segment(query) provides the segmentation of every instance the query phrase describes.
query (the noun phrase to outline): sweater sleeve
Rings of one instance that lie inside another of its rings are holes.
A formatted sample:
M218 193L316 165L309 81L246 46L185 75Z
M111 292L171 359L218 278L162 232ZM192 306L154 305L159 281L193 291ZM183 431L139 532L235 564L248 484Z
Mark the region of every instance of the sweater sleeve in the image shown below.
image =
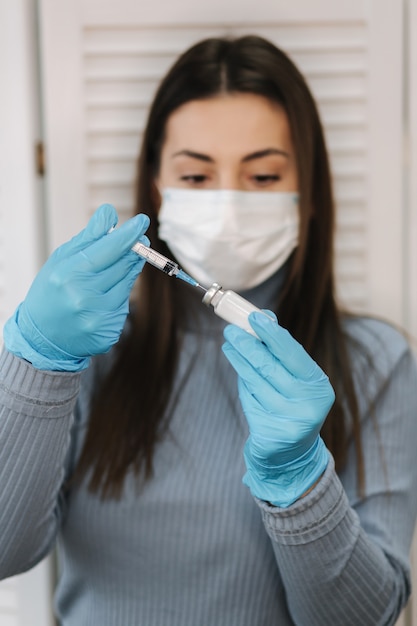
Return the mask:
M417 469L416 456L417 426L417 366L410 350L405 347L396 357L385 383L373 397L372 408L362 420L362 440L365 465L365 493L360 497L357 492L355 448L351 445L346 469L338 477L331 460L321 480L309 494L286 509L276 508L258 500L264 523L272 542L285 588L289 610L295 625L324 626L384 626L394 625L410 594L410 574L409 555L417 509Z
M70 433L73 411L79 388L80 374L39 371L27 362L4 350L0 358L0 580L28 570L41 560L52 548L59 526L63 511L64 498L62 486L65 474L65 465L71 441Z

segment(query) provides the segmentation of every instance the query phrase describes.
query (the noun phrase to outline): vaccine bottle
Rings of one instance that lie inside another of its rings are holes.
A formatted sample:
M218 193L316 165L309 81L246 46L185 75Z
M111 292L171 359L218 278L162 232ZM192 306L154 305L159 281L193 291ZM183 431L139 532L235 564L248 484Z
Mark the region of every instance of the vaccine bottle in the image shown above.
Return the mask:
M223 319L228 322L236 325L253 335L257 337L249 322L248 317L251 312L257 311L267 314L232 290L223 290L219 284L213 283L203 297L202 302L208 306L212 306L216 314Z

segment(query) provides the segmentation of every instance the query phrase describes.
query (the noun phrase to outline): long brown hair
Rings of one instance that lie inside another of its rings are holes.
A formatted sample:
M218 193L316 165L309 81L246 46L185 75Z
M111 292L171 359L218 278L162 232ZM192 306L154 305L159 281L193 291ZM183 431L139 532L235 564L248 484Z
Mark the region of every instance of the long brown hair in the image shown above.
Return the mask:
M346 424L349 417L357 450L359 483L363 484L363 469L358 408L352 377L347 341L341 325L341 315L335 302L333 263L334 207L328 158L321 124L315 103L303 77L289 58L271 43L257 36L235 38L211 38L194 45L178 59L161 83L151 106L139 160L136 211L148 213L152 221L148 234L154 248L169 256L170 252L159 238L157 233L159 200L153 181L157 175L167 120L172 112L189 101L213 97L221 93L251 93L261 95L281 105L287 113L296 154L300 199L300 227L299 244L292 258L284 287L275 306L281 322L306 349L328 374L336 392L336 401L321 432L335 459L339 471L346 460L348 438ZM167 280L163 274L145 267L138 284L138 305L133 307L127 330L118 344L112 369L98 384L93 400L88 430L76 474L80 479L89 473L89 489L106 497L116 497L120 495L127 472L131 470L146 479L151 476L154 450L166 427L166 409L170 397L181 340L179 321L185 313L186 291L179 289L178 281Z

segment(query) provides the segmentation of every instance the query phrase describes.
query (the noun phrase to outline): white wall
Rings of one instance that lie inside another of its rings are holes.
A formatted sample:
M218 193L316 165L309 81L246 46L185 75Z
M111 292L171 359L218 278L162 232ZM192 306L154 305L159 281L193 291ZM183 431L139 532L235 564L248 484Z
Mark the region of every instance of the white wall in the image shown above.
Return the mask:
M34 30L35 0L0 0L0 190L0 226L1 230L0 249L0 322L4 318L24 295L39 264L41 255L42 229L40 207L41 184L36 175L34 157L35 145L40 133L38 102L37 96L38 90L35 36Z
M43 257L42 183L35 171L35 146L40 136L38 97L39 85L37 72L35 16L35 0L0 0L0 259L0 327L23 297ZM0 626L53 626L50 598L50 563L45 561L32 571L0 583Z
M406 43L408 63L405 69L407 79L406 122L408 138L405 157L406 169L405 173L407 185L407 208L410 226L407 244L408 260L407 285L407 291L409 295L409 304L407 314L406 326L417 344L417 0L408 0L406 4L408 28ZM417 609L416 611L416 624L417 622Z

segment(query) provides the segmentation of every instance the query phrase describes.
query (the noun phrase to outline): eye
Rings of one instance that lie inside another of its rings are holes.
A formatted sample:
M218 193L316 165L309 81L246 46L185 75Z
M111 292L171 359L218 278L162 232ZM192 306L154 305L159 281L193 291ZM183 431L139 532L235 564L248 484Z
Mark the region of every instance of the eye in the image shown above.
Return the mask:
M206 175L202 174L197 174L193 175L185 175L180 177L180 180L188 183L196 185L204 183L208 178Z
M258 184L262 185L270 183L279 181L281 178L280 176L272 174L259 174L252 177L254 181Z

